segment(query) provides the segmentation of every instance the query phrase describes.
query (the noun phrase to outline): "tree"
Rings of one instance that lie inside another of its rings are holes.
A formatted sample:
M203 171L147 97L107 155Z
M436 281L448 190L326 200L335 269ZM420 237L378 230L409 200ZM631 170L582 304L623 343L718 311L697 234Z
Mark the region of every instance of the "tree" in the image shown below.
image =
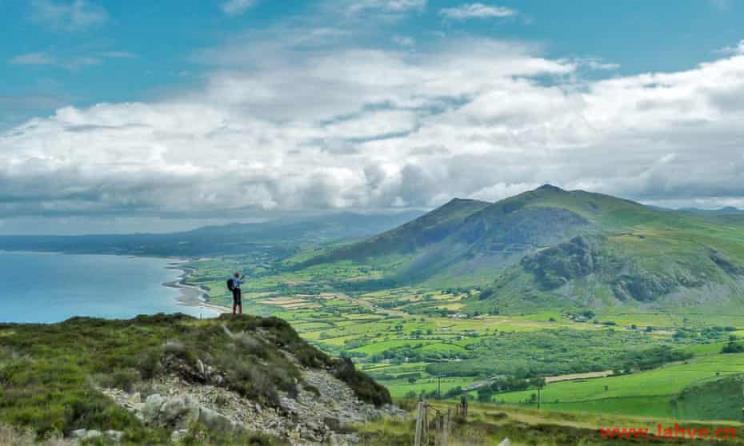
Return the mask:
M482 388L477 390L477 400L480 402L491 402L493 395L493 391L488 388Z

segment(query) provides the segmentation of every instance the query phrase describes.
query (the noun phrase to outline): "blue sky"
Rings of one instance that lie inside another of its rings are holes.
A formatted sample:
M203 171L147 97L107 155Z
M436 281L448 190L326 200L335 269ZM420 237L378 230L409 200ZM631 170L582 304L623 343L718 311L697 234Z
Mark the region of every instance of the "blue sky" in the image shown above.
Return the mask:
M0 25L3 35L0 45L0 96L6 98L1 119L6 126L37 114L47 114L62 104L89 105L97 102L143 100L160 97L174 90L199 83L208 66L198 63L194 56L200 49L214 47L249 30L260 30L317 13L320 8L334 8L316 1L258 0L244 10L228 14L223 9L224 2L204 0L124 1L81 1L82 8L91 10L96 18L78 23L66 16L43 18L44 8L75 5L73 1L1 0L0 5ZM565 2L540 0L499 1L497 6L512 9L517 15L500 19L451 20L444 17L441 11L464 3L456 0L430 0L426 6L389 23L377 33L372 30L365 30L364 40L375 46L395 46L390 33L422 43L458 35L474 35L526 41L542 47L545 55L556 58L566 57L591 58L618 66L615 72L621 74L685 69L714 58L721 49L733 45L742 38L741 25L744 21L744 5L733 0L574 0ZM322 15L317 17L318 26L334 26L335 16L329 14L327 22ZM23 65L22 55L45 55L48 60L33 60ZM347 6L345 2L338 2L339 9Z
M456 196L495 200L549 182L568 188L590 189L664 206L744 207L744 128L744 29L744 3L733 0L576 0L572 1L514 0L472 2L460 0L221 0L207 1L0 0L0 233L29 231L96 232L192 227L204 219L247 219L284 212L429 208Z

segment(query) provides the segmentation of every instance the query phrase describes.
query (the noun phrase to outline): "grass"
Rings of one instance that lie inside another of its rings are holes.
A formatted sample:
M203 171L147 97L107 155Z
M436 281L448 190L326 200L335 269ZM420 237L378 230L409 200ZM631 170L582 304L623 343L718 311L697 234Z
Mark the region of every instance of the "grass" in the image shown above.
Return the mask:
M589 413L565 413L495 405L470 403L467 418L454 418L448 444L455 446L477 446L496 445L507 437L513 445L550 446L579 445L587 446L594 445L689 444L689 439L660 439L653 436L660 424L664 427L674 427L675 420L663 418L630 417ZM414 435L414 410L406 420L382 420L359 427L359 435L368 445L405 446L412 444ZM683 424L689 428L726 429L725 434L729 436L733 428L735 436L727 441L709 440L695 440L698 445L744 444L740 434L742 424L731 422L688 421ZM647 428L652 436L642 439L605 439L600 433L600 427L621 426ZM449 408L454 414L454 404L447 402L429 402L433 410L445 413ZM414 403L404 402L405 406L412 409Z
M116 387L126 390L143 387L153 377L174 374L189 382L203 382L204 378L197 364L203 362L219 370L224 379L220 385L267 406L278 406L278 392L286 392L291 396L303 382L298 368L282 351L290 353L300 366L325 369L348 384L360 399L378 405L391 402L388 391L357 370L348 359L333 359L302 340L287 322L277 318L229 317L203 321L182 315L154 315L123 321L113 321L85 318L74 318L60 324L44 325L0 325L0 422L33 430L39 439L59 435L69 436L76 428L125 431L127 442L156 444L167 443L169 432L143 423L98 391L98 387ZM194 437L220 445L220 439L196 432Z
M274 315L290 322L304 338L329 354L350 356L360 368L388 387L393 397L401 398L412 393L432 393L440 386L442 393L457 387L464 387L493 375L521 373L539 373L548 376L610 369L618 365L617 361L625 352L642 350L658 345L687 350L699 356L717 352L728 333L719 333L717 338L694 337L687 339L671 339L677 329L690 326L690 322L683 316L637 308L609 308L595 317L599 320L613 322L614 326L574 322L563 311L549 310L509 315L470 315L464 318L440 315L432 310L447 305L460 305L467 301L469 295L463 292L409 287L350 294L337 291L289 293L259 289L261 285L249 280L246 294L249 305L266 305L267 301L280 302L272 306ZM581 404L559 395L563 402L559 409L581 410ZM529 399L529 392L514 398L513 402ZM211 273L197 270L197 276L207 279ZM656 412L667 414L657 407ZM614 404L612 411L622 404Z
M542 391L543 407L551 410L673 417L688 418L697 414L679 413L671 402L688 387L744 372L744 354L720 354L720 344L704 348L693 348L699 355L688 361L667 365L656 369L627 375L549 384ZM498 394L493 398L497 401L509 404L530 404L535 390ZM738 419L741 412L737 409L734 413L728 412L724 417ZM740 391L734 394L718 396L743 400Z

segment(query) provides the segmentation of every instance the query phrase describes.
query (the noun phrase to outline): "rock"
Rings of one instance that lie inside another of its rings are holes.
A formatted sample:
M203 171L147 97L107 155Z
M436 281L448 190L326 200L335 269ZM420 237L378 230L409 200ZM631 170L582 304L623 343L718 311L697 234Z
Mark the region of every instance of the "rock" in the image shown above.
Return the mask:
M84 439L87 433L87 429L78 429L73 431L72 431L71 435L72 437L78 439Z
M338 418L330 417L324 417L323 422L329 429L333 431L338 432L341 430L341 424Z
M360 440L343 427L367 421L384 416L396 416L405 413L393 405L378 408L360 401L350 387L324 369L302 369L303 381L307 386L299 385L296 393L280 392L279 401L284 410L269 406L264 406L229 389L214 384L224 378L220 373L202 362L203 366L193 364L191 371L198 375L203 369L209 378L196 382L185 380L176 374L157 378L150 383L150 395L143 400L143 395L129 394L118 389L102 389L103 392L147 424L162 426L170 431L172 441L177 442L188 435L188 427L197 421L210 430L223 430L244 429L279 437L292 444L358 445Z
M165 401L163 397L159 394L152 394L146 398L144 407L142 411L145 422L151 423L156 422L159 416L160 410Z
M100 431L96 430L88 430L84 437L83 436L83 440L93 440L102 437L103 434Z
M180 397L176 397L166 400L161 406L158 418L161 423L169 425L175 425L189 414L193 404L186 395Z
M116 443L122 442L121 441L124 435L124 433L120 431L112 430L107 430L104 435L109 440Z
M134 406L138 405L142 403L141 395L139 392L135 392L135 393L129 396L127 401L130 405Z
M199 407L198 418L197 416L198 421L202 423L206 426L211 429L218 430L231 429L232 425L231 421L226 417L218 412L208 408L204 407Z
M180 441L185 438L188 434L188 430L186 429L177 429L171 433L171 441L175 443L179 442Z

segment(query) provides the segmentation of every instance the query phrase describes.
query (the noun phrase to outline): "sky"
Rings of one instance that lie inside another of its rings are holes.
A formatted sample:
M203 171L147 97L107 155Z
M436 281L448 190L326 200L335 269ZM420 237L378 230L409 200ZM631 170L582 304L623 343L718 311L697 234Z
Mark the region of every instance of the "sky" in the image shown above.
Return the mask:
M221 221L246 221L293 213L351 210L359 212L433 208L456 196L495 201L549 183L568 189L586 189L668 207L744 207L744 2L733 0L506 0L502 1L422 0L0 0L0 233L68 233L178 230Z

